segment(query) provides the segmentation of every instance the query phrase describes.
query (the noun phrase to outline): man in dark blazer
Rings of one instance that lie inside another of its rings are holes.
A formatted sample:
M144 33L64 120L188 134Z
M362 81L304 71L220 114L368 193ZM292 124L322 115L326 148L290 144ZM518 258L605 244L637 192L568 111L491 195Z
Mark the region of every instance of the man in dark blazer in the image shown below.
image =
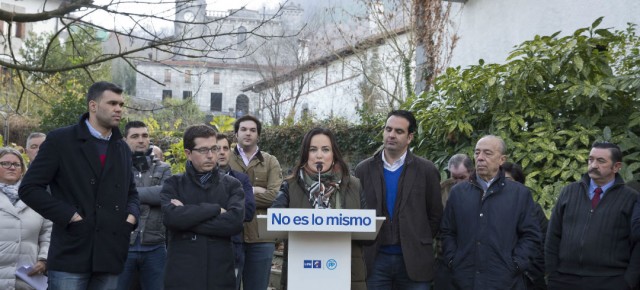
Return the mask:
M438 231L443 208L441 200L439 172L432 162L412 154L408 149L417 126L415 118L411 112L400 110L390 112L383 133L384 149L373 156L361 162L355 169L355 175L359 178L366 197L367 207L376 210L376 215L386 217L379 234L372 246L365 247L365 259L367 266L367 289L427 289L434 276L434 254L432 241Z
M139 200L132 173L132 162L131 151L123 139L118 127L123 111L124 101L121 88L114 84L98 81L90 87L87 94L88 113L83 114L78 124L58 129L50 132L24 178L19 189L20 198L40 214L54 223L48 258L49 290L99 289L116 289L118 275L122 270L126 259L130 233L134 228L139 215ZM46 190L50 187L51 194Z

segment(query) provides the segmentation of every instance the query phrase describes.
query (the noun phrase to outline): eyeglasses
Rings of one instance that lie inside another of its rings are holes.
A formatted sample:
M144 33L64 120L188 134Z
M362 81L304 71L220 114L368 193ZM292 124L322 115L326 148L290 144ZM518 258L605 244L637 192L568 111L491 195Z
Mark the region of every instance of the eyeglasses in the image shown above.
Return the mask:
M205 154L210 153L208 152L216 153L219 151L219 147L216 145L210 148L202 147L204 148L195 148L190 150L193 151L194 151L204 155Z
M10 169L12 166L17 169L17 168L21 168L21 163L17 162L12 162L14 163L7 161L2 161L4 162L0 162L0 166L6 169Z

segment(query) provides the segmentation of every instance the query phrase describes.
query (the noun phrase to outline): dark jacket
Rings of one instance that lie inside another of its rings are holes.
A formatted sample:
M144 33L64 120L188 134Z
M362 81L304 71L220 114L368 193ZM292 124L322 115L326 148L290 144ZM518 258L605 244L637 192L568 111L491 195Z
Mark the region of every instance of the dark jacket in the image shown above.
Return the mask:
M448 200L441 226L443 241L443 258L451 269L453 284L457 289L525 289L523 272L529 269L530 259L535 255L542 240L538 222L533 216L534 203L529 189L519 183L506 179L501 169L496 178L485 193L477 181L475 173L470 179L453 187Z
M529 269L525 271L525 282L528 290L543 290L547 289L545 277L544 252L544 242L537 245L537 251L531 261ZM548 220L544 211L540 204L534 202L534 209L533 213L535 221L538 223L542 237L540 241L545 241L546 234L548 227Z
M636 242L640 241L640 196L638 196L638 199L635 204L634 207L632 215L632 229L631 236L633 241Z
M624 275L627 283L633 288L637 285L640 278L640 259L638 255L640 249L630 239L632 210L637 198L637 192L626 185L620 176L616 174L614 185L607 190L595 209L591 208L591 201L588 195L590 179L586 173L580 181L572 183L564 187L553 210L550 222L545 247L545 260L547 271L550 275L556 272L580 276L617 276Z
M308 198L309 194L306 191L303 182L300 178L289 178L283 182L276 198L273 204L272 208L313 208L309 202ZM340 191L339 196L342 209L365 209L366 205L358 178L352 176L340 185ZM351 254L351 290L366 290L366 271L361 244L353 240ZM282 289L286 289L287 273L287 269L288 263L284 263L282 272L281 281ZM285 247L285 255L284 260L287 261L288 251L288 247ZM317 282L321 283L321 281L312 281Z
M164 222L168 230L169 239L164 281L165 289L235 289L234 256L231 236L241 233L244 214L244 193L241 183L236 179L220 173L216 169L210 180L203 185L197 177L195 171L192 166L187 166L185 173L170 177L164 184L161 194L161 200ZM185 206L176 206L170 203L171 199L176 199L182 202ZM225 209L226 213L221 213L221 208Z
M139 219L139 201L132 173L132 160L129 146L122 140L122 136L118 128L113 128L107 151L104 168L101 163L97 148L85 123L88 113L81 117L78 124L55 130L49 133L38 154L38 158L33 161L22 182L19 191L21 200L47 219L54 222L47 265L49 270L77 273L103 272L117 274L122 271L127 255L130 233L134 226L126 222L129 213ZM83 221L68 223L76 212L82 217ZM49 185L51 193L46 190Z
M407 154L400 178L393 220L389 219L386 207L385 188L381 150L373 156L359 163L355 170L355 176L359 179L366 197L367 208L376 209L376 215L387 217L373 245L364 247L367 270L370 274L384 235L399 238L405 264L409 278L415 281L432 281L434 276L434 260L433 239L438 232L442 213L442 206L440 188L440 176L439 172L432 162L407 152Z
M162 221L162 214L160 204L160 193L163 182L171 176L171 168L168 164L156 159L151 156L147 156L147 161L149 164L149 169L141 173L137 168L133 167L133 174L140 200L140 206L141 214L137 229L131 234L130 243L132 246L139 235L142 245L150 245L165 244L166 236L166 230Z
M256 208L255 200L253 192L253 188L249 180L248 175L234 170L229 170L228 175L237 179L241 182L245 194L244 213L244 222L248 222L252 221ZM231 237L234 243L243 243L243 234L240 233Z

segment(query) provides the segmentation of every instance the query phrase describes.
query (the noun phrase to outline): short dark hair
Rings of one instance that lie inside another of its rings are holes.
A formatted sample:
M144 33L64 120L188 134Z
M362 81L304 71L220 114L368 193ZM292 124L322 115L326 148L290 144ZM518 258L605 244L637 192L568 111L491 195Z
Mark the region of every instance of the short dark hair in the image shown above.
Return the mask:
M223 133L217 133L216 138L218 140L226 139L229 145L230 147L231 145L231 140L228 135L227 135Z
M300 156L298 163L295 167L290 177L296 176L302 167L303 169L306 165L309 157L309 153L311 140L314 136L322 134L326 136L330 139L331 147L333 155L333 163L339 166L344 180L348 177L350 172L347 164L344 160L341 152L338 146L335 135L333 134L331 130L324 128L314 128L305 134L301 145Z
M460 153L452 156L448 162L448 164L447 168L456 168L460 166L461 164L465 167L468 172L471 172L474 168L473 163L469 156L465 154Z
M129 137L128 136L129 130L132 128L147 128L147 126L144 122L140 121L130 121L125 125L124 134L125 138Z
M393 110L386 116L388 120L391 116L395 116L404 118L409 122L408 133L410 134L415 132L417 128L417 123L416 119L413 114L409 111L405 110Z
M611 158L613 163L620 162L622 162L622 158L623 158L622 152L618 145L615 144L610 142L602 141L604 142L594 142L591 148L608 149L611 153Z
M92 84L89 89L86 96L86 100L87 104L91 101L97 101L102 95L104 91L110 91L115 93L119 95L123 93L123 89L117 85L109 82L102 81Z
M504 171L509 173L513 179L513 180L518 182L524 184L526 180L526 176L523 171L521 166L519 164L508 162L504 162L501 167Z
M195 146L195 138L201 138L216 137L217 135L215 129L208 125L204 124L198 124L196 125L192 125L186 128L183 137L183 145L184 149L192 150Z
M252 121L255 123L256 123L258 135L259 137L261 134L262 125L261 123L257 118L251 115L244 115L236 120L234 124L234 133L238 133L239 129L240 123L246 121Z

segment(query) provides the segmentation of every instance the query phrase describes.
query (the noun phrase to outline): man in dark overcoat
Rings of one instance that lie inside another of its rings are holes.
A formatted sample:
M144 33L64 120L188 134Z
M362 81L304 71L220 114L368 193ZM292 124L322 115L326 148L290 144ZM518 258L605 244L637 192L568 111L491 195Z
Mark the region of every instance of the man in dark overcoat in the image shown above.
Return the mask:
M73 290L78 289L114 289L117 285L117 274L122 271L127 255L129 236L139 216L139 200L132 174L132 160L130 148L123 140L118 125L122 117L124 102L121 88L108 82L97 82L90 87L87 96L88 113L83 114L78 124L51 131L39 150L38 157L32 162L19 190L20 198L28 205L54 224L48 258L49 289Z

